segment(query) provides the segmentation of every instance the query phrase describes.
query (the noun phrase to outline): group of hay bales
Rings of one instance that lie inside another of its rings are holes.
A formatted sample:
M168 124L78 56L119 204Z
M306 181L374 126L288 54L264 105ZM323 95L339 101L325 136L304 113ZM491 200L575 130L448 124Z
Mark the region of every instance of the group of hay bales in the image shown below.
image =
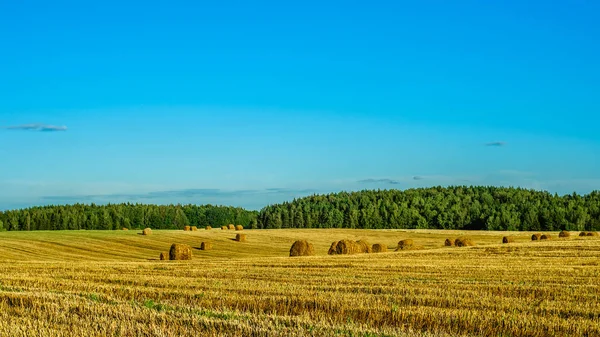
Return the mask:
M354 241L352 240L345 239L332 243L330 250L330 255L348 255L364 253L371 253L372 251L371 245L367 241L363 240ZM331 249L335 243L335 249Z
M454 246L459 247L466 247L475 246L475 245L474 241L470 238L466 237L460 237L455 239L449 238L447 238L444 243L444 245L450 247Z
M226 226L221 226L221 230L233 230L240 231L244 230L244 227L241 225L236 225L230 224ZM208 226L207 229L213 229L208 227L211 227L209 226Z
M553 237L549 234L546 234L536 233L532 235L531 239L532 241L547 240L551 240L552 238Z
M184 231L196 231L198 230L197 226L184 226Z
M597 232L582 232L578 235L581 237L585 236L588 237L594 237L599 236L599 233Z

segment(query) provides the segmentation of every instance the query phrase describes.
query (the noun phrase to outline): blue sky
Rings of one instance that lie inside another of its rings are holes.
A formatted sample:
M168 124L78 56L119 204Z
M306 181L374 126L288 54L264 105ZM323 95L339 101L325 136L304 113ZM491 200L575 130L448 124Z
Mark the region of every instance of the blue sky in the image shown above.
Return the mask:
M401 188L459 184L515 186L548 190L562 194L600 189L600 39L600 3L589 1L456 1L368 1L305 1L295 4L273 1L203 3L199 2L78 2L6 1L0 3L0 199L0 209L52 203L139 201L157 203L213 203L253 208L314 193L371 188Z

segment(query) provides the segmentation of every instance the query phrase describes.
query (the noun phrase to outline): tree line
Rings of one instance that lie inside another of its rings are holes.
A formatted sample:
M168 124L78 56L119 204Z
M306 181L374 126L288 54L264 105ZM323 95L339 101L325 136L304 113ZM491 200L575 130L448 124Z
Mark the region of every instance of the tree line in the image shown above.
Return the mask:
M547 192L516 188L473 186L453 186L398 190L370 190L314 195L279 204L269 205L258 212L236 207L205 205L154 205L125 203L121 204L95 205L80 204L55 206L44 206L0 212L0 230L54 230L143 228L148 227L156 229L180 229L188 225L201 227L208 226L218 227L229 224L240 224L247 228L261 229L276 228L348 228L381 229L438 229L552 231L558 230L589 231L600 231L600 192L596 191L586 195L570 194L561 196Z
M400 190L369 190L316 195L266 207L258 214L258 228L328 228L401 229L434 229L543 231L568 230L580 231L587 230L600 230L600 193L596 191L586 195L571 194L562 196L546 192L517 188L452 186Z
M247 228L252 227L257 228L256 219L257 212L235 207L204 205L155 205L123 203L124 204L92 205L82 204L34 207L23 209L0 212L0 229L13 231L24 230L106 230L127 228L132 229L149 227L155 229L181 229L188 225L201 227L210 226L221 226L229 224L240 224Z

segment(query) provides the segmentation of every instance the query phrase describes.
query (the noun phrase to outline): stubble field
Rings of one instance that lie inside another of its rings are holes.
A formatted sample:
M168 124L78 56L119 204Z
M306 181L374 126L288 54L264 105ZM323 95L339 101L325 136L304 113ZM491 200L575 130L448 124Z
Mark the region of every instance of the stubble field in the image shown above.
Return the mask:
M141 236L139 231L0 232L0 336L422 336L600 336L600 238L594 237L558 239L555 232L551 241L531 242L531 233L510 233L516 243L501 244L503 232L487 232L314 229L298 230L244 230L249 242L241 243L231 240L237 232L214 229L192 232L155 230L151 236ZM385 244L392 250L388 253L327 256L330 243L345 238ZM158 261L159 252L168 251L171 243L184 243L198 249L202 241L213 242L214 248L210 251L195 249L193 261ZM287 257L291 244L299 238L314 243L317 256L294 258ZM465 235L474 239L476 247L443 247L444 240ZM423 249L394 252L398 240L411 238Z

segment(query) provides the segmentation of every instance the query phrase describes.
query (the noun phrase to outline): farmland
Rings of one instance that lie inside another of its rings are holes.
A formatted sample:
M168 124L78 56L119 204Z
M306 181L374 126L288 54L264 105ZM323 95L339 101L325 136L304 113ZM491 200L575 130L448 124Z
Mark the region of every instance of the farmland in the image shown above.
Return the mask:
M243 230L248 239L245 243L234 242L235 230L192 231L154 230L151 236L142 236L139 231L52 231L0 233L0 336L363 336L594 336L600 333L600 237L558 239L558 232L551 233L554 240L531 242L531 232L508 233L488 231L305 229ZM327 256L330 243L344 238L385 244L392 250L388 253ZM190 261L158 261L159 254L168 250L172 243L184 243L193 247L194 259ZM305 239L314 244L317 256L289 258L290 245L297 239ZM473 247L443 247L444 239L468 235L477 244ZM394 252L397 241L411 238L422 249ZM212 242L214 249L207 251L198 250L202 241ZM501 245L503 235L514 236L515 243Z

